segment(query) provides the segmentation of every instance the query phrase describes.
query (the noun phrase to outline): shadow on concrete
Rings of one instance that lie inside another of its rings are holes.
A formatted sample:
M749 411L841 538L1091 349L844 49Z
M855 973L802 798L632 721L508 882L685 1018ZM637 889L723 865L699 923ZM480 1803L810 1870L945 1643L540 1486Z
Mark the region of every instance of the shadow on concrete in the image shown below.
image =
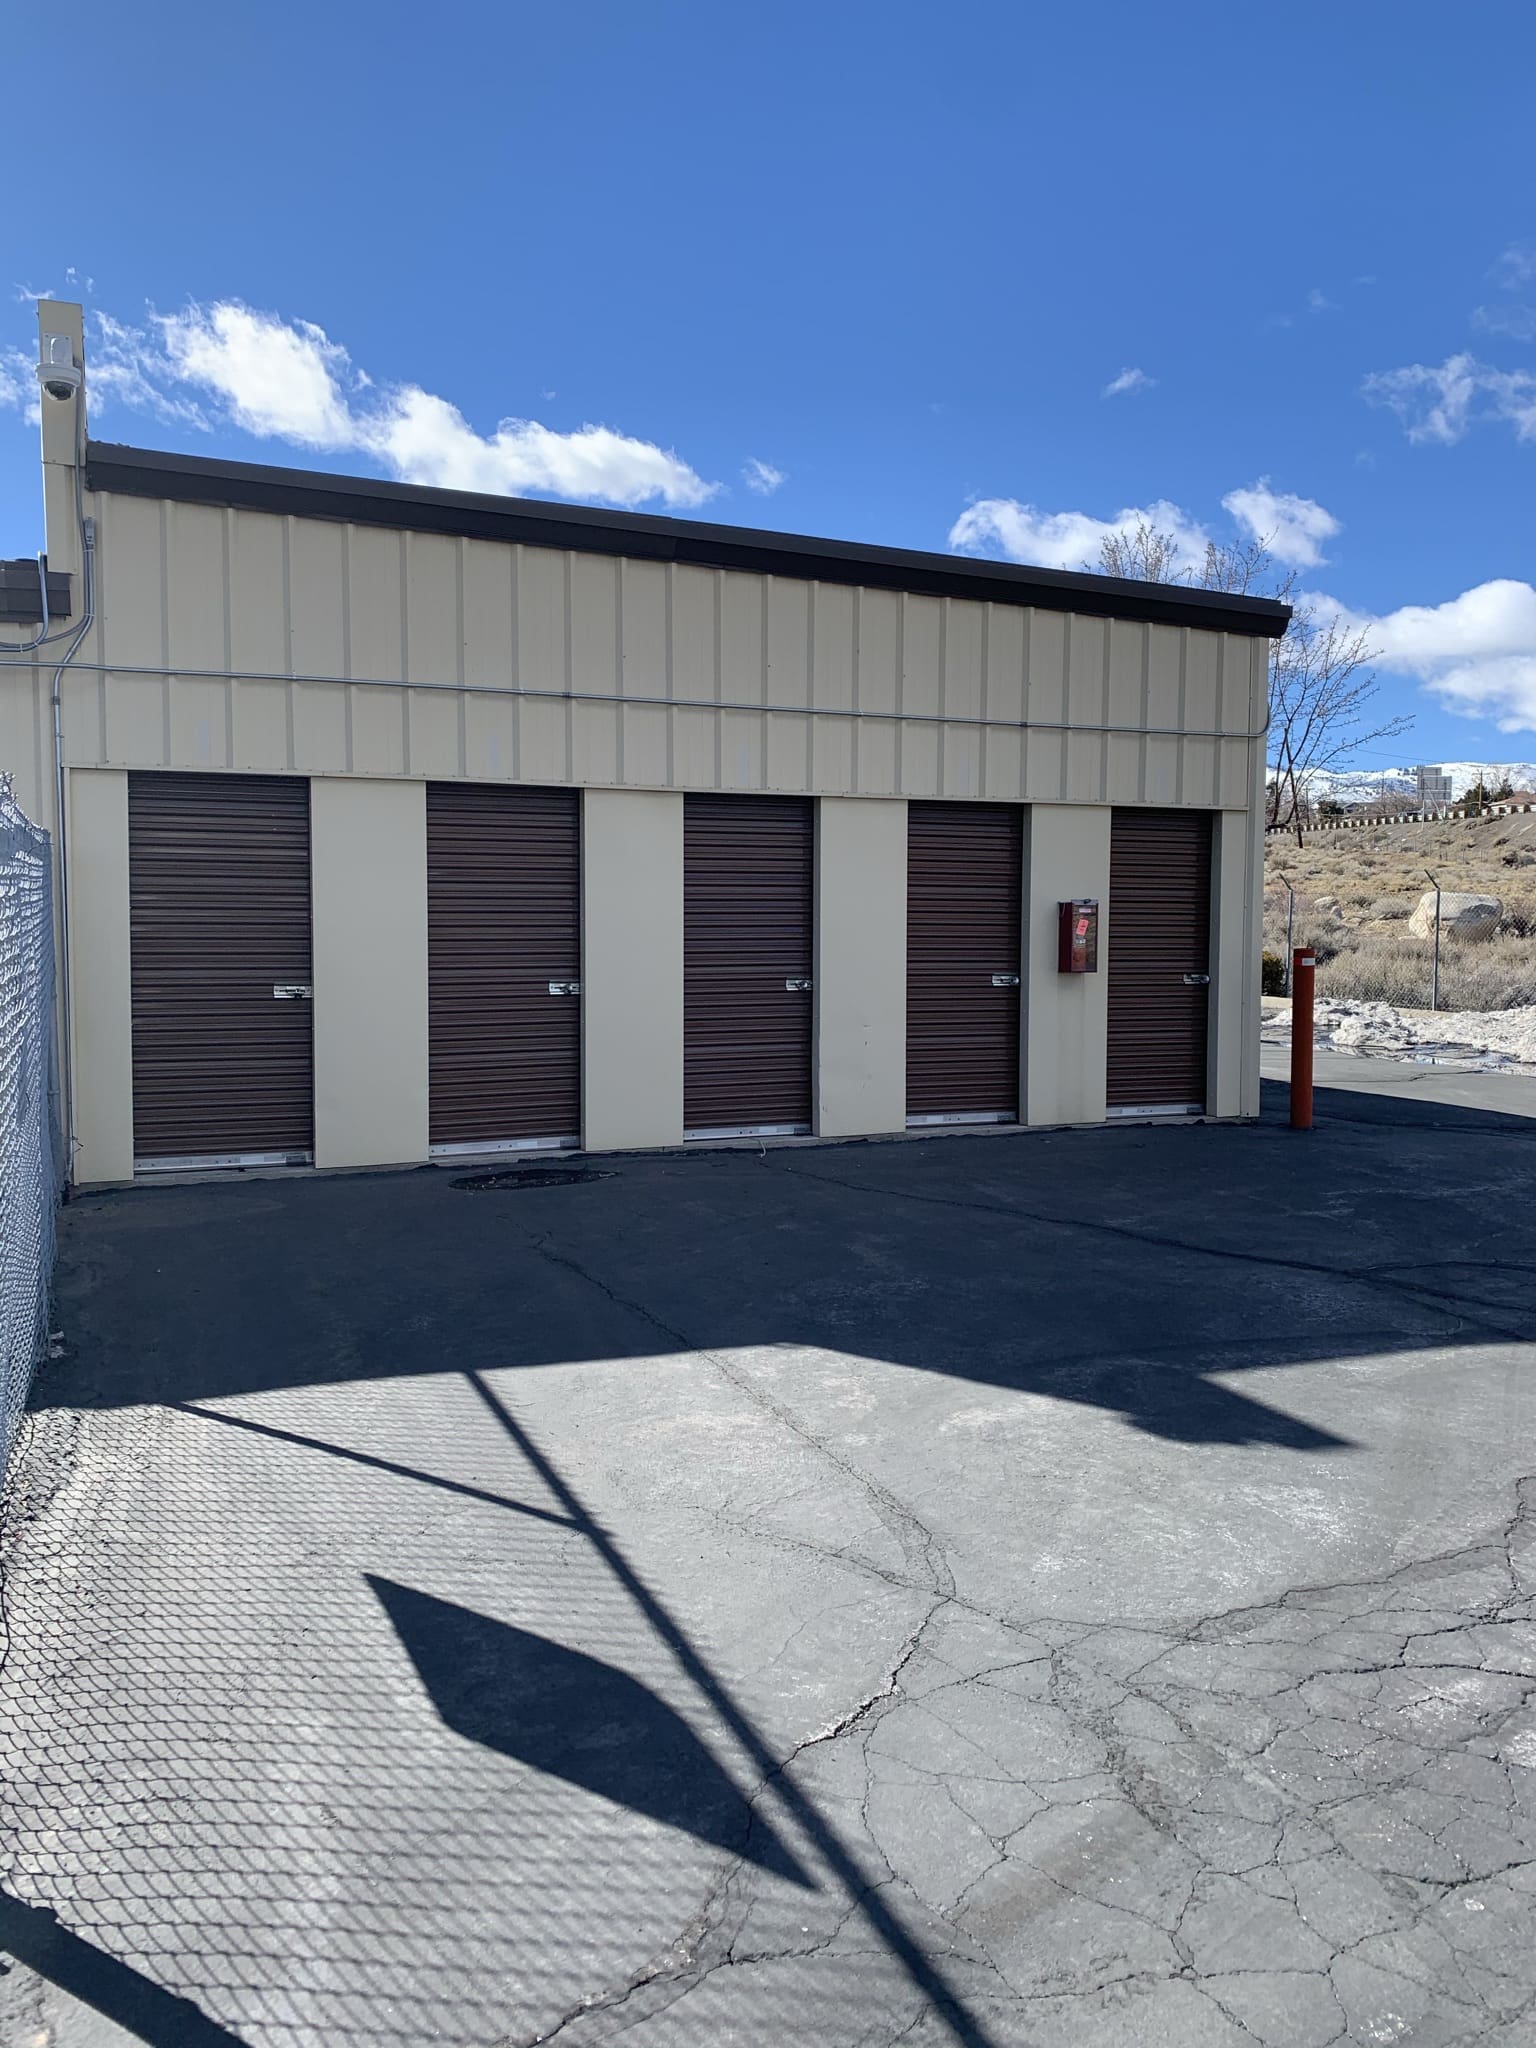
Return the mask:
M1524 1099L1526 1091L1536 1087L1529 1078L1383 1060L1355 1060L1349 1055L1333 1055L1326 1064L1334 1068L1346 1061L1360 1070L1359 1083L1348 1087L1329 1086L1320 1077L1314 1089L1314 1115L1318 1126L1359 1125L1381 1128L1536 1139L1536 1117L1531 1109L1498 1109L1482 1099L1457 1099L1458 1095L1484 1098L1503 1089ZM1261 1115L1266 1122L1289 1123L1289 1086L1285 1080L1266 1078L1261 1081Z
M567 1362L771 1346L812 1347L1101 1408L1154 1436L1191 1443L1344 1450L1348 1439L1270 1406L1232 1383L1249 1369L1435 1345L1482 1322L1490 1339L1536 1335L1536 1288L1492 1304L1480 1275L1533 1270L1520 1208L1536 1199L1536 1128L1527 1118L1322 1089L1314 1133L1284 1128L1284 1088L1270 1083L1259 1127L1190 1126L627 1158L566 1185L543 1164L534 1183L468 1193L441 1171L133 1189L79 1198L65 1216L62 1317L75 1353L39 1378L34 1405L183 1404L298 1387L436 1374L460 1361L499 1371ZM1505 1192L1495 1209L1469 1190L1491 1171Z
M171 1992L122 1961L86 1941L61 1924L54 1911L31 1905L0 1891L0 1950L153 2048L245 2048L242 2038L208 2017L193 2001Z
M549 2037L548 1984L580 1993L567 2019L609 2001L591 1988L592 1954L644 1942L647 1922L668 1924L679 1889L740 1893L747 1864L766 1877L767 1910L800 1927L816 1893L867 1928L866 1946L961 2048L1001 2048L992 2032L911 1927L709 1657L485 1375L465 1370L456 1387L508 1446L540 1509L488 1487L453 1487L474 1521L446 1526L431 1494L420 1517L348 1522L346 1490L328 1499L329 1533L340 1552L402 1549L418 1572L469 1574L492 1599L506 1586L561 1628L601 1640L619 1661L603 1660L370 1569L360 1575L373 1597L349 1598L358 1578L310 1540L288 1487L314 1480L264 1459L258 1532L245 1525L217 1443L198 1446L178 1478L213 1507L221 1534L202 1532L223 1598L183 1559L150 1599L111 1571L83 1603L72 1581L45 1626L29 1610L0 1727L28 1768L16 1785L15 1863L46 1890L58 1881L56 1834L90 1843L57 1908L93 1939L0 1893L0 1948L154 2048L241 2048L242 2037L177 1988L265 2037L350 2040L376 2048ZM858 1972L838 1986L791 1950L771 1996L786 2039L812 2039L833 2014L858 2014L872 1994ZM722 1935L706 1960L693 1956L708 1917L689 1904L690 1933L610 1995L619 2004L654 1980L660 2005L732 1957ZM128 1455L120 1499L145 1481L152 1525L170 1473ZM249 1443L245 1419L187 1409L188 1424ZM649 1671L713 1731L709 1742L627 1665ZM433 1475L396 1461L364 1458L370 1472L433 1484ZM264 1625L268 1597L293 1616L275 1643ZM258 1430L272 1449L312 1441L289 1431ZM161 1983L106 1951L126 1946ZM401 1651L422 1686L401 1685ZM663 1826L637 1831L625 1813Z
M1526 1121L1391 1103L1378 1124L1352 1096L1308 1138L1267 1123L624 1159L597 1178L464 1190L438 1171L140 1190L79 1200L65 1218L60 1314L72 1352L40 1379L37 1406L170 1410L201 1520L160 1522L155 1478L121 1451L117 1493L143 1501L137 1543L174 1560L192 1529L219 1566L193 1598L174 1569L149 1603L131 1569L104 1572L88 1643L77 1649L78 1580L22 1645L16 1692L37 1721L65 1671L75 1689L38 1751L39 1825L77 1833L107 1751L128 1783L142 1754L154 1767L121 1846L91 1844L59 1903L86 1931L122 1946L244 2023L245 2000L285 2000L322 1927L336 1965L306 1994L305 2023L377 2048L415 2048L451 2009L462 2040L506 2038L505 1928L482 1917L514 1899L521 1968L579 1988L593 1919L629 1926L691 1875L695 1842L788 1883L794 1925L826 1899L846 1899L889 1966L967 2048L993 2040L948 1955L906 1924L821 1803L514 1411L519 1371L593 1358L643 1374L660 1354L803 1346L1096 1407L1173 1441L1339 1452L1350 1440L1241 1392L1243 1370L1532 1335L1530 1235L1536 1172ZM226 2048L239 2037L35 1908L10 1902L0 1945L157 2048ZM295 1404L304 1429L200 1406L218 1397L332 1386L337 1435L369 1410L369 1383L416 1378L437 1434L394 1457L330 1441L325 1406ZM383 1479L420 1482L422 1511L401 1521L344 1487L326 1497L350 1562L338 1572L313 1538L312 1468L283 1449L312 1448ZM826 2038L827 1980L810 1953L791 1955L779 2038ZM207 1860L175 1868L175 1907L141 1887L139 1840L182 1840L208 1818ZM496 1421L522 1466L503 1486L453 1401ZM490 1613L506 1585L547 1635ZM415 1590L448 1576L472 1590L465 1606ZM246 1635L263 1629L282 1654L245 1659ZM624 1834L607 1807L665 1824ZM602 1660L557 1642L556 1634L602 1645ZM245 1448L228 1461L196 1432Z
M443 1723L456 1734L638 1813L643 1814L809 1889L815 1884L775 1831L751 1810L737 1785L677 1712L645 1685L601 1660L412 1588L368 1573L367 1577Z

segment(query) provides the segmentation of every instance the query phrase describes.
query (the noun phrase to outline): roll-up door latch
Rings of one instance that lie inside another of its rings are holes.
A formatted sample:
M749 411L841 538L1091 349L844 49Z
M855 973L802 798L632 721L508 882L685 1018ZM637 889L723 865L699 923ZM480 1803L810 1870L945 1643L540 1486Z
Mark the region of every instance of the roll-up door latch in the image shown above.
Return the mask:
M552 996L579 996L582 992L582 984L580 980L551 980L548 984L548 993Z

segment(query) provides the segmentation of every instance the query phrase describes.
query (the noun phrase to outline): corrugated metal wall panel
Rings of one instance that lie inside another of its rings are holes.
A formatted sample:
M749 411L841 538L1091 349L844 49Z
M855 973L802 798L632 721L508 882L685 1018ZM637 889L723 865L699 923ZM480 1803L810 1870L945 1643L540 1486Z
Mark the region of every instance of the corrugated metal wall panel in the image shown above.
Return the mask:
M580 997L550 992L550 982L576 982L580 975L580 801L575 791L432 782L426 794L428 921L430 1142L435 1145L576 1137L580 1130Z
M1108 993L1107 1102L1111 1109L1201 1109L1206 1103L1210 988L1184 978L1210 974L1212 823L1209 812L1119 809L1113 812L1107 957Z
M311 979L309 786L305 779L137 773L129 778L128 810L135 1158L141 1160L239 1154L308 1154L313 1144L312 1002L274 997L274 987L309 986Z
M69 758L78 765L406 775L427 779L1042 801L1161 802L1201 808L1242 803L1262 709L1262 644L1210 631L646 562L95 493L103 624L82 653L134 665L231 666L237 679L74 675L65 682ZM1233 737L1110 743L1094 731L1107 711L1114 724L1219 727ZM574 687L612 702L457 698L458 681L544 692ZM337 682L237 680L287 668ZM938 713L938 723L898 726L880 713ZM625 713L624 695L660 700ZM762 707L757 717L700 703Z
M755 1126L809 1126L811 1113L814 814L811 802L790 798L689 796L684 807L684 1123L688 1132Z
M907 1110L909 1116L984 1114L1017 1117L1019 1104L1022 911L1022 812L1017 806L913 802L908 812L907 1035ZM995 976L1013 977L1013 985L997 986Z

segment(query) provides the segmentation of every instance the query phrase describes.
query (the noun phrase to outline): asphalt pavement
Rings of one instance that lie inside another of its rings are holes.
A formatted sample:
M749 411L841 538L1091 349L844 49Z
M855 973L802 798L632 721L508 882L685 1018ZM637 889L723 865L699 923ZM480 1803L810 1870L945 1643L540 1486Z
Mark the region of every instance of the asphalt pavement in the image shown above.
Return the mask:
M0 2039L19 2048L408 2048L620 2041L635 2048L967 2042L974 2048L1321 2048L1328 2042L1527 2045L1536 2039L1536 1083L1320 1057L1317 1130L1292 1134L1274 1088L1263 1121L533 1162L523 1169L271 1178L91 1194L64 1213L58 1307L64 1355L42 1372L9 1492L0 1818Z

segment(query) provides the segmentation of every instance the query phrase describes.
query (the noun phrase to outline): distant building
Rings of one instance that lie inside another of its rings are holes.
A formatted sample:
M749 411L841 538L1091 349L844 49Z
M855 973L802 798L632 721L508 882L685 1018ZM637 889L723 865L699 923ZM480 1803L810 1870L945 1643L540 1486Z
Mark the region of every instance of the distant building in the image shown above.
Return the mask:
M1417 794L1420 805L1426 807L1450 804L1453 798L1451 777L1438 766L1418 765L1415 770Z

